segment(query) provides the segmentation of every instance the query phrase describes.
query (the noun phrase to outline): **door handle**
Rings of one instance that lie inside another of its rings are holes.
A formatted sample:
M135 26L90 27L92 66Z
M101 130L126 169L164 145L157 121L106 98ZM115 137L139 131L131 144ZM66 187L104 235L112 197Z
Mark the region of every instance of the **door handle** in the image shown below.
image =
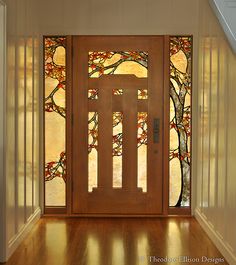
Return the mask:
M153 121L153 142L155 143L159 143L160 127L160 119L158 118L154 118Z

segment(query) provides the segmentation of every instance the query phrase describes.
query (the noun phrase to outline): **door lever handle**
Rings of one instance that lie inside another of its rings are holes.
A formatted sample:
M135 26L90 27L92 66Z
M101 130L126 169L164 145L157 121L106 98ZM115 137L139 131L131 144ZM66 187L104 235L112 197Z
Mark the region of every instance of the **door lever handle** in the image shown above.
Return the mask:
M158 118L154 118L153 121L153 143L159 143L160 127L160 119Z

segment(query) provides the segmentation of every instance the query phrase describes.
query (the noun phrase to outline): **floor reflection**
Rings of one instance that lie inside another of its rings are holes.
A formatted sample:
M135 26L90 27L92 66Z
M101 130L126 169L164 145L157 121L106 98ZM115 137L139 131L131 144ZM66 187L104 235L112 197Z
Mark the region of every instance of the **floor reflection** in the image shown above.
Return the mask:
M113 238L112 239L112 245L111 243L112 248L111 255L112 255L111 259L112 261L112 265L116 265L125 264L125 253L124 244L124 240L123 240L119 237L115 237Z
M209 239L194 218L69 218L65 219L49 218L43 218L30 235L17 250L6 265L32 265L32 264L45 265L146 265L154 263L165 264L182 264L184 263L178 260L174 262L171 259L183 257L183 258L193 260L200 257L222 257ZM190 261L185 264L197 264ZM169 261L163 261L167 257ZM227 263L221 262L222 265Z
M92 229L87 234L85 256L85 265L90 265L94 264L99 265L109 264L113 265L134 264L146 265L149 264L150 246L150 240L149 242L150 233L140 224L139 228L132 226L132 221L125 224L125 233L122 232L122 223L117 220L113 220L114 226L104 233L104 228L100 227L101 223L99 221L94 224L97 228L91 227ZM104 256L106 261L104 262Z
M65 264L66 251L68 243L67 240L68 240L67 233L67 227L66 223L62 222L58 222L54 223L55 222L51 223L47 223L45 228L45 243L47 251L45 256L47 261L47 264L51 264L52 265L56 264L58 265Z
M101 246L99 241L97 237L91 234L89 234L87 239L86 250L86 260L87 264L91 264L102 265L100 262L100 254L102 246Z

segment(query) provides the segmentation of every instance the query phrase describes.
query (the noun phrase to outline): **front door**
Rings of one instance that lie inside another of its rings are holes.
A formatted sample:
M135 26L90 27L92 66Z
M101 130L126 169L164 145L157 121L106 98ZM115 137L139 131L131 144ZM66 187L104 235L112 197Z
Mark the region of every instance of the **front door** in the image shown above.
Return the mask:
M104 214L109 215L162 214L163 182L163 109L163 76L164 38L160 36L151 37L115 36L100 37L88 36L73 36L73 79L72 104L73 108L72 149L72 180L73 184L72 201L72 213L77 214Z

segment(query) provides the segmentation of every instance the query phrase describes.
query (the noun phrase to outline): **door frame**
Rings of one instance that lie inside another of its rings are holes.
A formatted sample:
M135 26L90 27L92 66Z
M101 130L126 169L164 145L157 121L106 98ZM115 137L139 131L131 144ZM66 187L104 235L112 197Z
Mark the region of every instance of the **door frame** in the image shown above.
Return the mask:
M163 36L164 42L164 62L163 69L164 67L163 82L164 85L163 90L163 100L164 110L162 127L163 125L163 160L163 198L162 207L163 211L161 215L121 215L119 214L111 216L113 217L161 217L165 217L174 215L183 216L191 216L191 173L190 176L190 207L170 207L169 204L169 133L170 98L169 90L170 84L170 55L169 53L170 35L145 35L147 37ZM107 216L112 217L108 214L74 214L72 210L72 195L73 191L72 172L72 143L70 137L66 137L66 152L67 156L66 169L66 177L67 181L66 186L66 207L44 207L44 215L50 215L75 216L82 217L105 217ZM72 43L73 35L67 35L66 38L66 87L67 87L66 94L66 111L67 115L66 120L66 135L71 135L72 131L73 117L73 112L72 99L73 95L72 91L73 77L73 68L72 70L73 54ZM144 35L78 35L82 37L131 37L143 37ZM192 136L191 139L191 148L190 153L192 150Z

